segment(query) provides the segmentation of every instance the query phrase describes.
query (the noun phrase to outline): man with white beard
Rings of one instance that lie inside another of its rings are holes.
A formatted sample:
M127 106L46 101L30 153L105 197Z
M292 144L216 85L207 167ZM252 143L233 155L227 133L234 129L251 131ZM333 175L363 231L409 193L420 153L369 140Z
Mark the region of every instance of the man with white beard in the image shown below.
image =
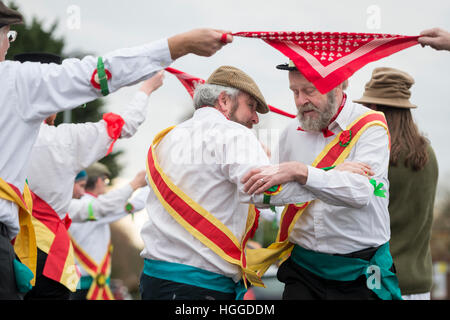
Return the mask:
M324 95L290 62L276 67L289 71L289 86L299 113L281 134L279 141L279 164L274 171L270 167L251 170L243 179L244 190L250 194L258 194L273 186L291 181L301 173L306 177L301 183L316 196L315 200L301 206L289 205L281 220L280 230L290 230L279 234L279 240L273 248L292 249L291 255L279 268L278 279L285 284L283 299L401 299L400 291L388 245L390 237L390 224L388 208L389 191L388 173L390 142L386 121L382 114L371 112L368 108L352 103L344 91L346 81ZM334 169L336 165L349 166L349 161L362 163L362 170L373 171L373 179ZM294 218L288 221L289 216Z

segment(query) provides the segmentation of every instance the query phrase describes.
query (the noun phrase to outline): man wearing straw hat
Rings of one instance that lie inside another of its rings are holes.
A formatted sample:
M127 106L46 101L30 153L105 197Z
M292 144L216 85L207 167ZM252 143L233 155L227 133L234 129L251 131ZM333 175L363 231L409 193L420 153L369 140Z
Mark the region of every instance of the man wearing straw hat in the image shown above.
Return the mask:
M359 99L354 101L385 114L391 136L391 150L389 164L390 199L389 204L391 235L391 253L395 262L400 288L404 299L412 299L429 300L432 283L432 261L430 247L430 242L434 204L438 175L438 164L434 152L428 139L419 132L417 125L413 120L411 109L418 107L409 101L411 94L410 88L414 83L414 79L406 72L392 68L383 67L374 69L370 81L366 84L363 96Z

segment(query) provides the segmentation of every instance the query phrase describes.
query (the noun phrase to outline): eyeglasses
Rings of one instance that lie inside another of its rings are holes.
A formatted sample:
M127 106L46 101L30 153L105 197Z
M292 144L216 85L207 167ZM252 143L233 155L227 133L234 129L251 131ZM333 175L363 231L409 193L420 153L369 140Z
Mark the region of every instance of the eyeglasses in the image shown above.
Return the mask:
M105 185L110 185L111 181L108 177L103 177L103 182L104 180Z
M16 39L18 34L17 31L12 30L8 32L7 35L9 42L14 42Z

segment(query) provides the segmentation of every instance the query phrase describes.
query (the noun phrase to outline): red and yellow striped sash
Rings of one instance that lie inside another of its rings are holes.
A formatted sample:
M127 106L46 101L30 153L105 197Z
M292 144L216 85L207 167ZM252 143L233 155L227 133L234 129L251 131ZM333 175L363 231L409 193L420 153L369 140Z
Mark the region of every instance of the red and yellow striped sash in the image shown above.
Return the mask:
M338 165L343 162L348 156L351 150L365 130L372 126L379 125L386 129L389 139L389 148L390 146L390 139L388 127L383 113L372 111L367 112L355 120L343 131L332 140L317 157L312 164L313 167L322 168ZM271 265L280 259L286 258L294 246L289 241L289 235L301 215L311 202L297 204L286 205L281 217L279 230L277 235L276 242L272 243L268 248L252 249L248 251L248 260L249 268L257 272L258 276L262 276Z
M37 252L35 232L31 219L33 203L30 191L27 184L25 183L23 195L18 188L0 178L0 198L13 202L19 207L19 220L20 230L14 241L14 249L21 262L25 264L36 276ZM34 286L36 277L34 277L30 283Z
M108 249L102 261L99 265L79 246L72 237L72 242L75 254L77 259L81 265L88 273L92 278L93 280L86 297L87 300L115 300L113 295L107 282L107 280L110 276L111 270L111 258L113 246L110 244L108 245Z
M43 271L43 275L62 284L74 293L79 279L79 275L76 268L73 249L68 231L71 221L68 216L62 221L57 213L47 203L34 193L32 193L33 201L32 221L36 232L36 238L37 246L48 255L46 261Z
M159 165L155 155L155 149L164 136L175 127L170 127L161 132L156 136L148 153L147 166L147 174L150 185L158 199L169 214L192 235L215 253L228 262L238 266L242 269L244 282L249 281L254 285L259 286L263 286L261 279L253 272L247 268L246 245L255 224L257 216L253 206L249 209L244 236L241 241L219 220L212 214L206 210L188 196L172 182Z

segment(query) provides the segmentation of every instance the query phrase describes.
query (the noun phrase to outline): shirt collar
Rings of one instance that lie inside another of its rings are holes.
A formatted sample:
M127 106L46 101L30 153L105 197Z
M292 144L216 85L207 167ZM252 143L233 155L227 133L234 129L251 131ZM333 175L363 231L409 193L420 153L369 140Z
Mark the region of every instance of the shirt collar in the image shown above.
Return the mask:
M193 117L195 119L203 118L208 117L213 117L218 119L227 120L227 118L218 110L214 107L206 106L205 107L201 107L196 110L195 111Z
M330 129L334 129L336 126L340 126L339 127L342 131L346 129L349 123L350 117L352 113L352 104L350 99L347 94L347 99L344 106L341 111L336 118L329 126Z

